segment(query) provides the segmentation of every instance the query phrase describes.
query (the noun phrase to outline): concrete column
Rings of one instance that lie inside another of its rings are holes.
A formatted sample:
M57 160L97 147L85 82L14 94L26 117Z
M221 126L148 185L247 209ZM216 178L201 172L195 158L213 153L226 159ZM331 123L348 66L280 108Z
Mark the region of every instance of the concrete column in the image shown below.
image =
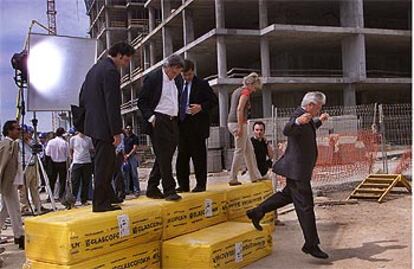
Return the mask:
M162 29L163 49L163 57L165 58L169 56L169 55L173 53L173 46L171 29L170 29L166 26L165 25ZM161 0L161 7L162 19L164 22L166 18L170 15L171 11L171 7L170 0Z
M189 9L187 8L183 10L183 15L182 13L183 19L183 34L184 46L190 43L194 40L194 25L192 11Z
M110 20L109 11L108 9L105 9L105 17L106 33L105 31L106 39L106 48L109 49L111 45L111 41L110 32L108 28L110 27L110 22L109 24Z
M343 102L344 106L356 106L356 94L355 85L353 84L348 84L344 86L343 91Z
M263 77L270 77L271 75L270 53L269 44L269 40L266 38L261 38L260 43L261 64L261 72Z
M272 115L272 97L271 88L268 86L264 86L261 93L262 93L262 99L263 113L263 117L267 118L268 117L270 118Z
M260 29L264 28L268 26L268 13L267 0L259 0L259 25Z
M355 27L362 28L364 27L363 8L363 0L348 0L344 1L340 1L340 20L341 26L348 27Z
M366 68L365 45L365 38L363 34L357 34L352 36L347 37L342 40L342 58L343 76L351 83L366 80Z
M144 70L148 69L150 65L150 48L148 46L144 46L143 49L143 60L144 64L143 66Z
M149 32L153 31L155 27L155 9L153 7L149 7L148 10L149 20L148 24L149 22Z
M150 41L149 44L150 61L150 64L151 66L155 64L155 45L154 41Z
M223 78L227 77L227 65L226 46L225 41L223 36L217 36L216 40L217 52L217 64L218 76L219 78Z
M228 89L224 86L219 86L218 90L219 108L219 113L220 127L227 127L228 108L229 100L229 96Z
M215 0L215 14L216 24L216 28L225 28L225 19L224 0Z

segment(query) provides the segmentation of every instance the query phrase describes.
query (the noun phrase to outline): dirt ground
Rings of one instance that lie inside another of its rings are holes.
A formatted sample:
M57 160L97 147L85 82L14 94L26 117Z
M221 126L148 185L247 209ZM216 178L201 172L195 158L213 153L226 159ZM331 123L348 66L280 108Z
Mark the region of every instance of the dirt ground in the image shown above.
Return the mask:
M303 244L303 237L294 211L278 217L285 225L276 227L273 239L273 251L271 255L245 268L253 269L278 268L300 269L327 268L347 269L352 268L381 268L400 269L411 268L411 230L411 196L406 194L393 194L391 198L380 204L376 202L362 201L354 205L320 206L315 207L319 235L321 242L321 248L329 254L330 258L325 261L316 259L301 252L301 248ZM328 196L333 199L345 199L349 192L340 193L332 193Z
M303 244L303 237L294 211L278 216L284 225L276 227L273 238L273 250L272 254L244 268L253 269L281 268L286 269L339 268L348 269L352 268L359 269L381 268L400 269L411 268L411 206L411 195L400 193L402 194L393 194L381 204L375 202L359 200L358 204L329 206L315 206L318 230L322 248L330 255L329 259L324 261L313 258L301 252L301 248ZM5 246L7 251L1 255L4 260L4 268L16 269L21 268L25 260L24 251L19 251L16 245L10 243ZM349 194L351 190L343 190L339 192L324 192L328 199L345 199ZM226 176L209 177L209 181L222 182ZM2 236L12 236L11 227L2 232ZM140 178L144 179L147 171L142 171Z

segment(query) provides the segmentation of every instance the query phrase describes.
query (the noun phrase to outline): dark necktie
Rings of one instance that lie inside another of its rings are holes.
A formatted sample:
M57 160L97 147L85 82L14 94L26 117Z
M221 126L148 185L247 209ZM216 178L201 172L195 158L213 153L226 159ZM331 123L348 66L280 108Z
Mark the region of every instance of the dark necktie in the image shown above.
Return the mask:
M188 97L188 84L189 83L185 82L184 90L182 91L180 101L180 106L179 115L180 121L183 121L185 119L187 107Z

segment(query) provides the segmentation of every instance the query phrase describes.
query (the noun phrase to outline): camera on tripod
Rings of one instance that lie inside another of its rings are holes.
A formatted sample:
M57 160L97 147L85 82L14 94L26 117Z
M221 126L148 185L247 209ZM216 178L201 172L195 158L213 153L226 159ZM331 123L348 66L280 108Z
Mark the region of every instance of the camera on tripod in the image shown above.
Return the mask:
M31 146L32 152L32 154L40 154L43 150L43 148L41 144L37 142Z

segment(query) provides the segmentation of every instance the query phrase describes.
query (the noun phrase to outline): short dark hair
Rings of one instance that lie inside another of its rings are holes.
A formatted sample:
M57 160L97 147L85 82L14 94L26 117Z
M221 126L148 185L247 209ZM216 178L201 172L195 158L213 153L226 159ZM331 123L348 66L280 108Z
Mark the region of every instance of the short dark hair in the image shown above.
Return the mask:
M63 136L64 132L65 134L65 129L61 127L56 130L56 135L59 137Z
M265 123L261 121L256 121L253 125L253 131L256 125L262 125L265 131L266 126L265 128Z
M19 123L15 120L9 120L8 122L7 120L3 126L2 134L5 136L8 136L9 132L10 131L14 129L13 126L14 124L18 124Z
M131 56L135 53L135 49L132 46L125 42L118 42L113 45L110 48L108 52L109 55L113 57L115 57L119 54L121 54L121 56L125 55L127 56Z
M184 65L183 72L187 72L191 70L194 70L194 64L191 60L185 59L184 61Z

